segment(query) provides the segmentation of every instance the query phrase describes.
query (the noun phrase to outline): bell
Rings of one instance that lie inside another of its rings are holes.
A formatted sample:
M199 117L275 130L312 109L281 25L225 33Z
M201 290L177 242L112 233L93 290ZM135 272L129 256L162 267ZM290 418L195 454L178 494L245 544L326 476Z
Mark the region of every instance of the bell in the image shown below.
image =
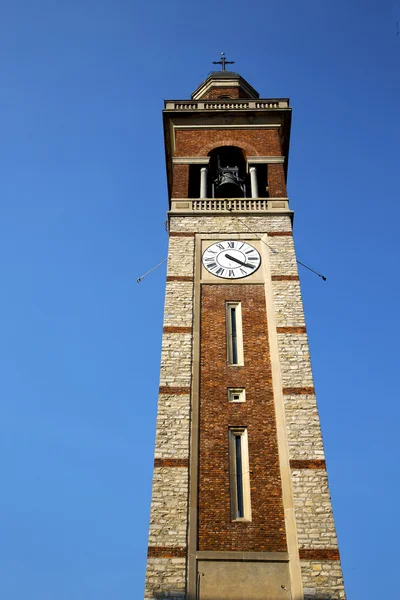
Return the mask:
M220 169L220 171L216 186L218 197L224 197L228 198L241 197L243 196L242 182L238 176L238 172L237 169Z

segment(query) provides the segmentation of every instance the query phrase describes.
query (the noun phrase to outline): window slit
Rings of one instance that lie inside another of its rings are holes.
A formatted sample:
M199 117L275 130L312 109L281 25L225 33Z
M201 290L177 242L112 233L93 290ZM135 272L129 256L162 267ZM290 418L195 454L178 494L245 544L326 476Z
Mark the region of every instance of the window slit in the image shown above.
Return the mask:
M232 361L233 365L238 363L237 340L237 335L236 312L236 307L231 307L231 325L232 347Z
M236 476L237 498L237 517L240 518L244 517L243 496L243 479L242 462L241 435L236 435L235 438L236 462Z

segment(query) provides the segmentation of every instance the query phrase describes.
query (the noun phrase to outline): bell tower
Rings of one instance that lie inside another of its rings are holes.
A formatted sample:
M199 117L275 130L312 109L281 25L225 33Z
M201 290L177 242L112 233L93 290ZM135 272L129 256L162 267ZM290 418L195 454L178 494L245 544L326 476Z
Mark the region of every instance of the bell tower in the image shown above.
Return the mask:
M345 595L312 375L292 230L293 216L286 189L291 113L287 98L259 98L258 92L236 72L227 71L225 55L221 58L222 70L211 73L187 100L166 100L163 114L169 198L169 244L157 424L145 600L300 600L345 599Z

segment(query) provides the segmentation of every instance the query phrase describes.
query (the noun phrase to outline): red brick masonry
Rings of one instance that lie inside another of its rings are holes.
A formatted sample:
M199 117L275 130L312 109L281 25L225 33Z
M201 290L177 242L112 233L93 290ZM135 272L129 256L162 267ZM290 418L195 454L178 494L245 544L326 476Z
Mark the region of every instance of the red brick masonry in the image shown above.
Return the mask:
M274 552L287 550L277 440L264 288L258 285L202 285L201 327L199 449L198 542L198 550L203 551L255 551ZM248 434L252 522L231 521L228 430L235 426L247 426ZM225 301L240 301L242 310L244 354L244 366L231 366L227 364L225 309ZM246 387L246 402L238 404L228 402L227 387Z
M311 395L315 394L315 390L314 387L296 387L292 388L287 387L283 388L283 394L286 395Z
M186 394L190 394L190 387L176 387L164 386L160 386L159 389L159 393L161 394L182 395Z
M299 281L299 277L296 275L272 275L271 279L273 280L271 281Z
M235 146L243 149L246 155L253 156L281 156L282 154L278 128L274 129L198 129L194 128L192 129L176 130L176 144L175 157L199 157L207 156L209 152L215 148L222 146ZM187 166L185 165L173 165L176 166Z
M323 561L340 560L340 555L338 549L334 548L335 549L299 549L299 556L301 560L314 560Z
M192 232L170 232L169 235L171 237L194 237L196 233Z
M191 276L167 276L166 280L168 281L166 282L193 282L193 277Z
M314 459L310 460L302 459L294 459L290 461L290 467L293 469L326 469L326 461L322 459Z
M291 231L283 232L277 231L275 232L268 232L268 236L271 237L292 237L292 235L293 235Z
M242 149L245 156L281 156L282 152L278 128L265 130L241 129L185 129L176 131L176 142L175 157L205 157L214 149L221 146L235 146ZM268 181L271 197L287 197L285 176L283 164L270 164L268 170ZM189 172L189 165L173 164L172 198L187 198L188 194Z
M173 458L163 459L158 458L154 459L154 467L188 467L188 459L171 459Z
M169 326L164 326L163 328L163 332L166 333L191 333L192 331L192 327L187 327Z
M277 327L277 333L290 333L299 334L306 333L306 326L294 327L284 326L286 327Z
M187 552L186 548L182 547L176 547L154 546L150 546L148 549L148 558L169 558L182 557L186 557Z

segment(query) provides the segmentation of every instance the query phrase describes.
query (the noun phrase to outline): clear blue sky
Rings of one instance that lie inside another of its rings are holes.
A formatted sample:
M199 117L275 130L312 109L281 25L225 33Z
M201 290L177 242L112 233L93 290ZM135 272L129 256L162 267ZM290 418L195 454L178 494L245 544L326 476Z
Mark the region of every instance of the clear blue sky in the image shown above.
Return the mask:
M147 544L165 275L163 266L138 286L136 278L166 256L167 242L164 224L167 203L161 117L164 98L188 98L224 50L238 71L265 97L289 96L294 110L288 188L295 219L295 238L299 258L327 275L326 283L302 269L301 279L336 521L349 600L398 597L396 576L399 559L398 482L399 262L398 237L399 201L399 170L400 40L395 23L400 20L400 4L382 0L252 1L134 3L122 0L3 1L0 13L0 257L1 261L0 404L1 488L0 597L9 600L134 600L142 598Z

